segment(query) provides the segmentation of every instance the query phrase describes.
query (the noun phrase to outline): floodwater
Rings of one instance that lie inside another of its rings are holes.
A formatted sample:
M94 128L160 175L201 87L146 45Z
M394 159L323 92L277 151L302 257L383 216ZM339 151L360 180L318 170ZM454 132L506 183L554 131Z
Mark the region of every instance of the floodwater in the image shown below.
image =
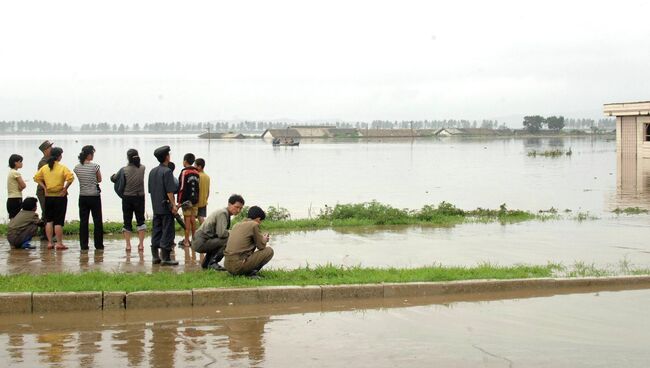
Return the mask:
M272 245L276 251L271 267L288 269L319 264L412 267L432 265L475 265L482 262L504 265L523 263L541 264L556 262L570 266L577 261L615 270L621 262L637 267L650 268L650 247L641 240L650 238L650 215L616 216L609 211L617 207L650 207L650 159L635 163L617 160L614 140L606 137L468 140L456 139L432 139L369 141L342 141L320 140L303 141L300 147L273 147L265 140L202 140L194 136L148 135L80 135L76 136L0 136L0 145L5 152L20 152L25 158L24 177L31 178L40 155L36 147L46 137L64 148L64 163L72 168L81 145L92 144L97 148L96 158L106 178L124 164L124 151L132 146L139 149L145 165L150 169L155 163L152 151L163 143L172 146L172 159L178 163L184 153L190 151L207 160L206 170L212 178L210 209L221 207L232 192L242 193L250 205L279 205L287 208L295 218L313 216L326 204L367 201L374 199L399 207L417 208L444 200L465 208L487 207L496 208L503 202L511 208L532 210L556 208L565 219L542 222L536 221L517 224L465 224L447 228L419 227L385 227L334 229L272 233ZM76 236L67 236L66 243L73 249L63 252L9 250L4 239L0 241L6 250L0 253L0 273L70 271L93 269L125 272L152 271L147 239L144 255L125 253L123 242L117 238L106 241L106 251L102 253L79 253ZM120 199L114 194L110 181L102 184L105 219L120 221ZM174 272L197 269L199 257L191 251L179 249L175 257L182 263ZM527 157L528 150L571 149L573 155L556 158ZM73 184L68 209L68 220L77 219L76 199L78 186ZM580 212L587 212L599 218L580 221L573 219ZM34 183L30 181L24 195L34 193ZM6 175L7 167L1 167L0 175Z
M90 143L96 147L95 163L100 164L105 180L102 196L105 219L121 221L121 205L108 178L126 163L125 151L130 148L138 148L144 165L149 169L157 165L152 151L160 145L170 145L172 158L179 167L184 153L191 152L207 160L206 172L212 177L209 210L224 206L229 194L241 193L250 205L279 205L288 209L295 218L314 216L326 205L376 200L402 208L420 208L424 205L447 201L467 210L479 207L497 208L504 202L511 208L535 211L552 207L562 210L587 211L598 214L609 211L624 202L646 201L647 197L639 198L635 183L628 178L637 174L636 168L624 165L629 175L620 176L630 182L625 191L617 191L617 164L614 141L610 138L600 137L471 140L451 139L431 139L368 141L303 140L299 147L272 147L269 141L259 139L237 140L204 140L190 135L62 135L0 136L0 146L5 154L18 153L24 157L23 177L29 180L24 196L35 194L36 184L31 180L41 155L37 148L44 139L50 139L64 149L63 163L72 169L82 146ZM528 157L527 151L555 149L572 149L573 155L558 158ZM74 183L70 195L67 220L79 218L76 203L78 185ZM1 165L0 177L5 177L8 167ZM0 202L5 203L7 191L1 191Z
M634 268L650 268L650 244L639 240L650 238L649 217L645 215L583 221L569 220L507 224L464 224L449 228L415 227L348 228L300 232L272 233L271 244L276 254L268 267L285 269L328 264L348 266L385 267L416 267L440 264L447 266L463 265L472 266L485 262L497 265L561 263L570 267L579 262L622 273L621 264ZM125 272L154 272L162 268L152 265L147 239L144 254L139 254L135 249L129 253L124 252L124 242L118 238L105 241L105 252L80 252L75 236L69 236L67 243L72 248L61 253L42 248L30 251L9 249L6 241L1 240L5 250L0 251L0 274L66 272L93 270ZM175 258L180 261L180 267L164 268L167 272L181 272L198 270L200 256L189 249L175 248Z
M390 367L397 366L420 367L442 366L461 367L644 367L650 366L650 315L646 312L650 299L650 289L622 291L576 291L580 294L554 295L547 293L509 293L406 300L386 300L274 306L230 306L204 309L150 310L107 313L79 313L36 315L17 315L0 319L0 360L13 367L55 366L60 367L249 367Z

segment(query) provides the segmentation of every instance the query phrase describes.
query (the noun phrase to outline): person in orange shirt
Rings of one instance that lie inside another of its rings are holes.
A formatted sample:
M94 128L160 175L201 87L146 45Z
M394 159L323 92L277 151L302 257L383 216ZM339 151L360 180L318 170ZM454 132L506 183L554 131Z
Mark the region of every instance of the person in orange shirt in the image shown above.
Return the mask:
M34 176L34 181L45 191L45 208L46 234L48 241L47 249L53 249L53 235L56 235L57 243L56 250L63 250L68 249L63 242L63 229L67 207L67 190L74 180L74 175L67 167L60 163L62 158L63 150L58 147L53 147L47 161L47 165L42 166Z

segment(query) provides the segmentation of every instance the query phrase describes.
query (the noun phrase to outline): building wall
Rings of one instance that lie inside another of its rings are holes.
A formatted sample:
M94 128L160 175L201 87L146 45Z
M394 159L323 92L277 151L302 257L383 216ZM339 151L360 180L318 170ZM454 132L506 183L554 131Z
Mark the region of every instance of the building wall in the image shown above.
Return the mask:
M639 143L637 139L638 133L638 127L636 123L636 116L624 116L617 119L621 119L620 125L620 148L619 153L623 159L630 158L637 158L637 148L640 142Z
M637 125L637 129L638 145L637 147L638 157L644 159L650 159L650 141L648 142L645 141L646 132L645 128L646 124L650 124L650 117L646 116L640 116L636 118Z

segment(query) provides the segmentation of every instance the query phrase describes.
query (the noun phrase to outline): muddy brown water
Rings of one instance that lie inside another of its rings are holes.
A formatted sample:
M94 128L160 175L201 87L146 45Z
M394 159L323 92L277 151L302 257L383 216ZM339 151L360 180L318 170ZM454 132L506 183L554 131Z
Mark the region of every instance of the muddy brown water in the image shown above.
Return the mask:
M346 266L389 267L416 267L436 264L473 266L485 261L496 265L559 263L570 266L579 261L615 272L621 271L621 262L636 268L650 268L650 245L639 240L650 238L650 228L647 224L648 215L617 219L592 220L580 222L572 220L522 223L506 225L494 224L466 224L448 228L405 227L353 228L297 232L273 233L272 239L275 255L269 266L273 268L293 269L301 266L329 264ZM80 252L75 236L68 236L69 250L62 252L49 251L43 248L30 251L10 249L4 240L0 240L0 274L66 272L93 270L128 272L151 272L161 268L151 265L151 256L148 246L141 255L135 250L125 253L123 240L116 238L106 241L105 252ZM175 256L181 265L167 270L178 272L198 270L200 256L189 249L176 248Z
M614 366L643 367L650 365L650 314L646 311L650 300L650 290L592 291L585 289L573 294L562 294L521 292L433 298L373 300L324 304L233 306L214 308L128 311L109 313L80 313L1 316L0 321L0 360L12 367L52 366L61 367L173 367L243 367L248 366L271 367L303 366L326 367L350 366L371 367L411 366L496 367L610 367Z

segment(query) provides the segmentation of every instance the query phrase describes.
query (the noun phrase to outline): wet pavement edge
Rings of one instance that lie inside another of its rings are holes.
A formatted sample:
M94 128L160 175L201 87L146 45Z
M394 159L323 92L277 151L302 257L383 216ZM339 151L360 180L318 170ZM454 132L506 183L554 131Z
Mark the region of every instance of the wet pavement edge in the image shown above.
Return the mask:
M427 282L339 285L307 286L276 286L253 288L214 288L177 291L98 292L20 292L0 293L0 314L16 314L111 310L129 310L167 308L185 308L211 306L251 305L260 304L323 302L342 300L359 300L464 295L478 295L486 293L552 291L563 294L615 290L650 289L650 275L643 276L590 277L586 278L546 278L499 280L474 280L443 282Z

